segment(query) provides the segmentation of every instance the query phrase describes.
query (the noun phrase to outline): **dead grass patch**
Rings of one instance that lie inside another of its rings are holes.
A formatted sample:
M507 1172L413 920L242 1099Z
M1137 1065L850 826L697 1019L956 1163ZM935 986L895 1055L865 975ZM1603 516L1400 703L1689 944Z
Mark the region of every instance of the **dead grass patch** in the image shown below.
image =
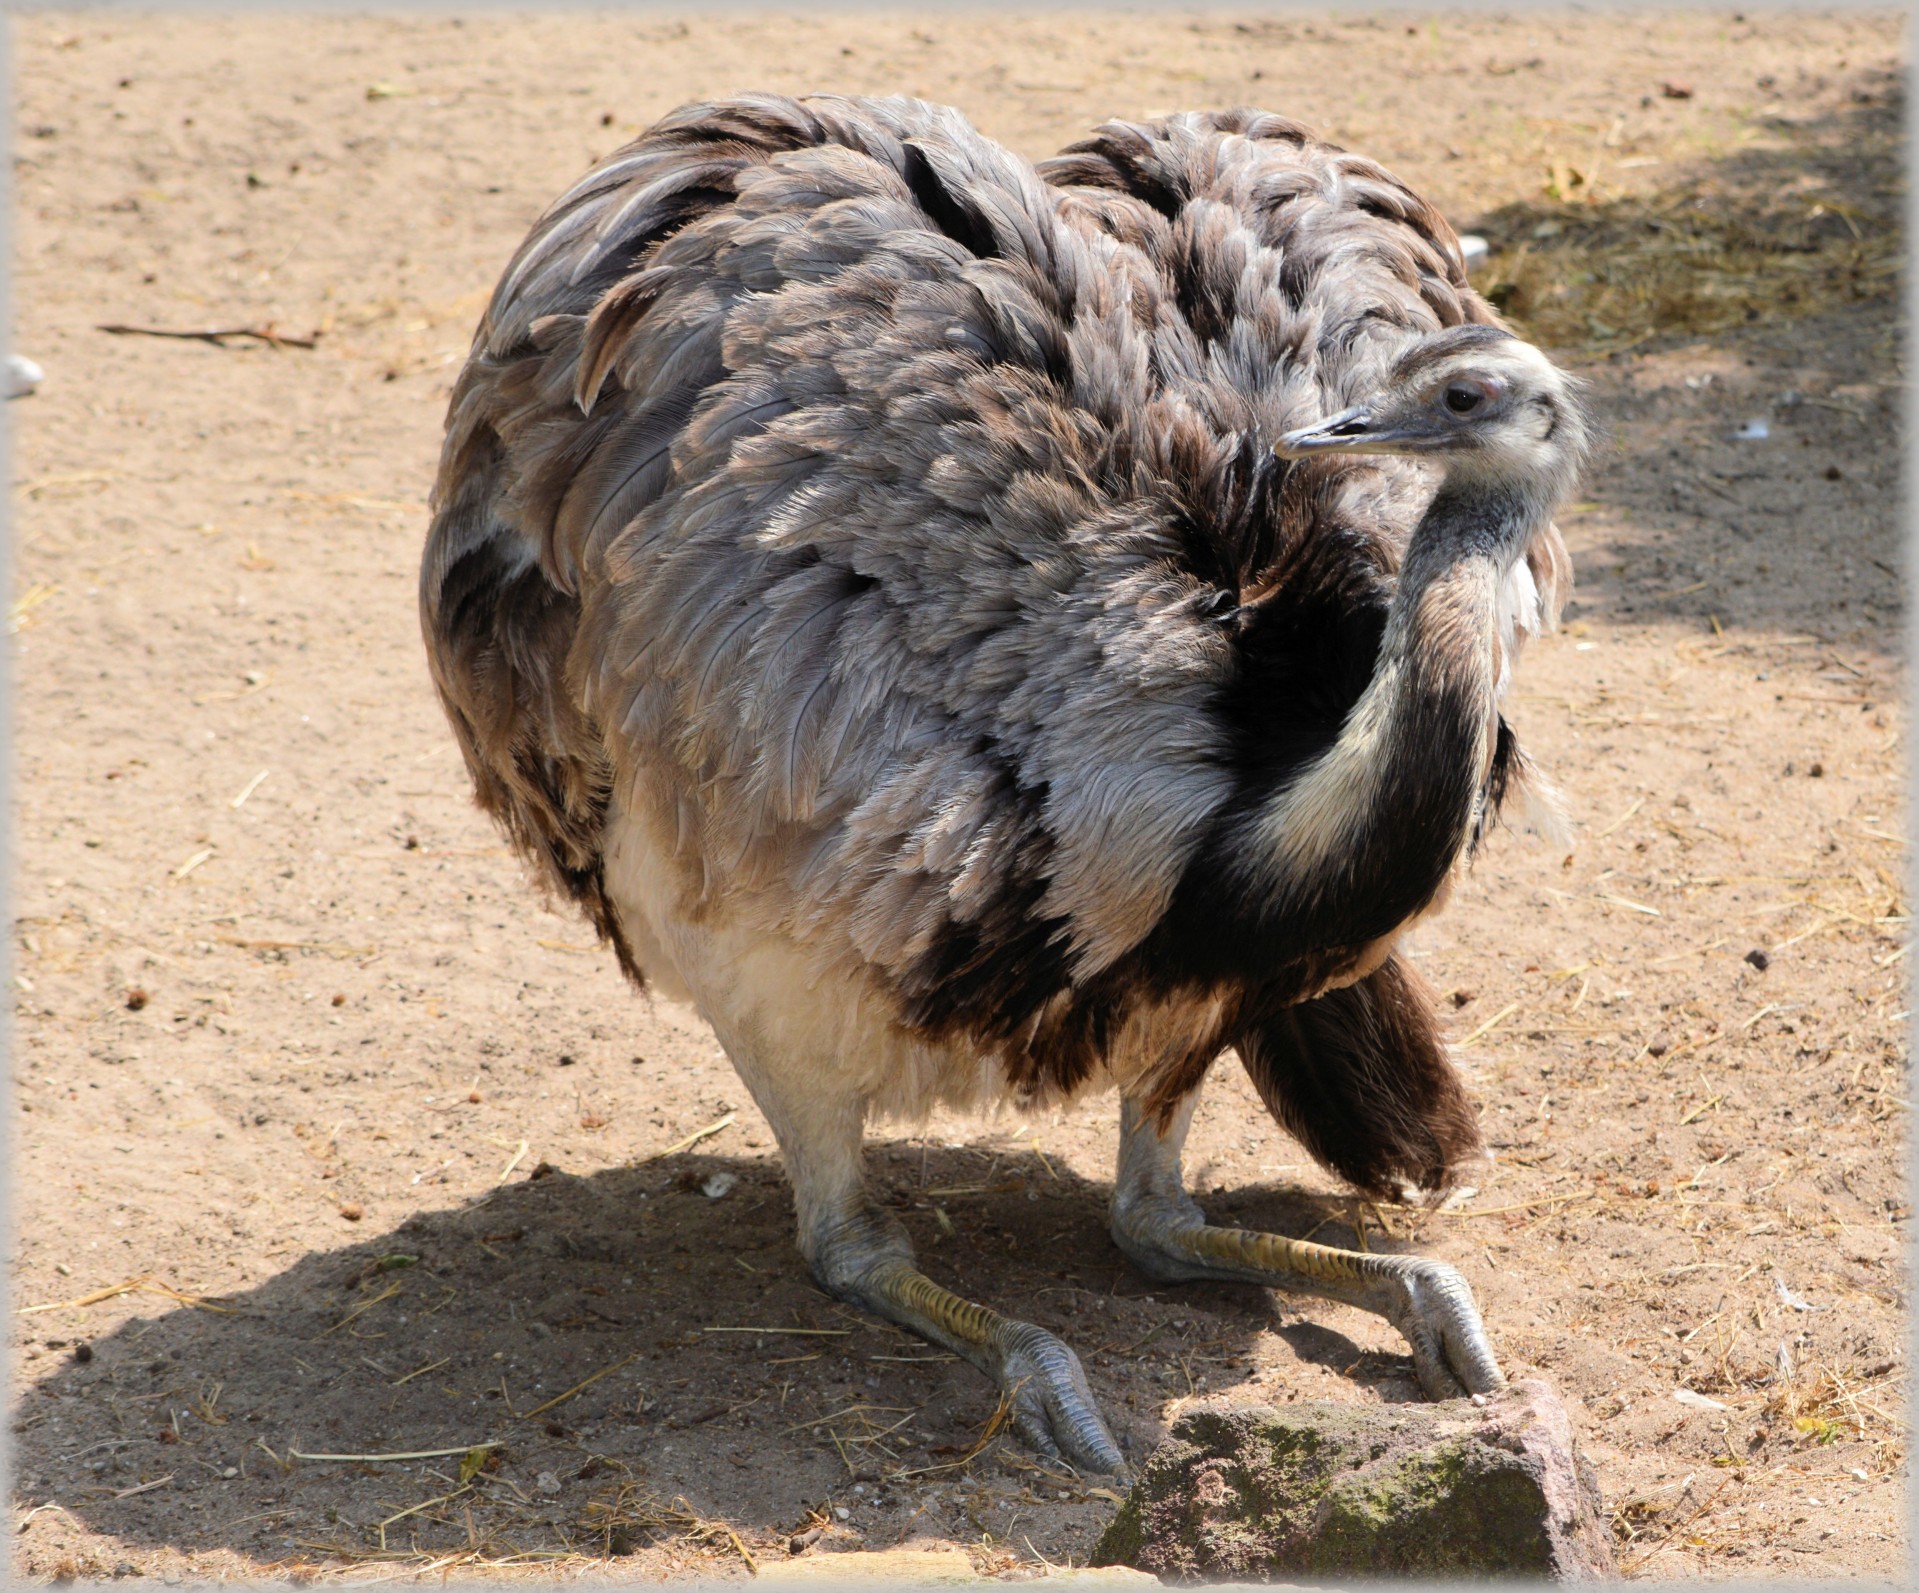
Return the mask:
M1658 337L1689 337L1721 332L1748 323L1792 319L1895 293L1904 258L1896 117L1845 129L1844 160L1838 158L1840 131L1815 133L1774 123L1771 146L1717 162L1649 192L1620 191L1562 161L1550 164L1538 201L1507 205L1483 221L1493 251L1475 274L1476 285L1526 336L1547 346L1612 352Z

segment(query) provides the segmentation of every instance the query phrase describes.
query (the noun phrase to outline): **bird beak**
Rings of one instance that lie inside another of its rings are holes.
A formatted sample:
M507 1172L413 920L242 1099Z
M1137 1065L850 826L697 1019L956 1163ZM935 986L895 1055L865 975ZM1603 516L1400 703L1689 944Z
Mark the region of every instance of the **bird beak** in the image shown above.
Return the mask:
M1283 434L1274 445L1274 453L1282 457L1298 457L1321 452L1368 452L1389 451L1415 441L1413 434L1404 428L1384 426L1379 423L1370 405L1362 404L1342 411L1311 425Z

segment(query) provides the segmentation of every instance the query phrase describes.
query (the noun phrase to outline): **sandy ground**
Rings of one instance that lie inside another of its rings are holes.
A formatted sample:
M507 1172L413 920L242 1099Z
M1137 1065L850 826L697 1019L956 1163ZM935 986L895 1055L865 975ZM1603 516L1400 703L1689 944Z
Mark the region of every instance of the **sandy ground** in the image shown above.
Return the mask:
M911 91L963 105L986 131L1037 157L1109 115L1257 101L1377 155L1508 251L1570 166L1594 201L1695 181L1707 196L1827 185L1805 214L1881 242L1897 205L1897 22L1722 12L1692 17L1240 21L1189 17L401 20L14 18L14 336L50 373L13 423L16 747L12 1575L386 1576L487 1565L528 1575L739 1575L818 1525L810 1554L915 1540L958 1543L999 1574L1085 1556L1115 1498L998 1440L972 1454L993 1404L975 1373L819 1295L799 1265L771 1138L697 1018L632 996L579 922L546 913L476 811L425 676L413 581L445 395L481 301L525 226L580 169L679 101L741 88ZM1555 1379L1597 1468L1632 1575L1895 1578L1904 1564L1906 932L1895 408L1903 361L1891 278L1722 331L1561 350L1590 377L1612 444L1566 524L1581 582L1567 632L1528 655L1515 717L1584 822L1572 854L1500 834L1418 955L1458 1008L1453 1030L1500 1162L1466 1209L1438 1216L1357 1208L1270 1124L1229 1059L1208 1088L1189 1162L1215 1214L1338 1242L1423 1248L1468 1272L1511 1371ZM1115 1127L1098 1105L1073 1115L883 1132L871 1162L934 1272L1077 1343L1099 1399L1137 1450L1193 1397L1415 1399L1396 1335L1355 1311L1230 1287L1152 1288L1124 1264L1101 1225ZM96 323L320 334L314 348L108 336ZM448 1450L400 1464L298 1458ZM504 1458L476 1474L459 1451L492 1439Z

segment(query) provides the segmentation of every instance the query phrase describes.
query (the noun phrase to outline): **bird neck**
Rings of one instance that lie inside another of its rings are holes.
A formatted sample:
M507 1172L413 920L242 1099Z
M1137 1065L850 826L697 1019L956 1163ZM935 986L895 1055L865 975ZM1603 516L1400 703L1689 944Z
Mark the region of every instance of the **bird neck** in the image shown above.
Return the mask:
M1358 946L1388 934L1431 905L1472 834L1496 735L1496 609L1500 587L1538 517L1533 503L1506 488L1443 485L1409 542L1371 681L1345 718L1335 742L1259 811L1250 851L1272 910L1310 923L1330 943Z

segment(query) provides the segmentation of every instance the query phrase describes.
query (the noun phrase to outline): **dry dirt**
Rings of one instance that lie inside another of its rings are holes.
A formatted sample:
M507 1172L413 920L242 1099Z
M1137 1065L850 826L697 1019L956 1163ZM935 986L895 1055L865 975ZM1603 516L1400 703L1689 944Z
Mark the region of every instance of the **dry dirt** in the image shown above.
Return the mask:
M1438 1216L1357 1208L1269 1123L1229 1059L1218 1070L1191 1142L1196 1185L1220 1217L1447 1256L1468 1272L1511 1371L1556 1380L1596 1465L1632 1575L1898 1578L1904 1563L1906 931L1896 403L1905 375L1896 288L1900 22L1724 11L1696 16L1246 21L1159 16L325 20L14 16L14 343L49 371L13 423L16 988L12 1091L14 1576L397 1576L490 1566L502 1574L739 1575L818 1525L809 1554L916 1539L956 1543L1003 1575L1085 1555L1115 1500L984 1432L993 1400L975 1373L822 1297L801 1269L770 1136L696 1017L634 997L579 922L544 912L476 810L422 668L413 579L446 390L483 297L527 223L584 165L681 100L750 87L918 93L963 105L988 132L1037 157L1108 115L1258 101L1379 156L1495 243L1494 275L1576 203L1769 204L1881 265L1800 270L1800 292L1670 325L1573 324L1560 353L1588 373L1612 443L1566 523L1581 581L1568 629L1526 659L1515 717L1584 822L1572 853L1501 833L1418 954L1443 991L1499 1164L1466 1208ZM1128 1269L1101 1226L1114 1114L1098 1103L1072 1115L881 1132L871 1164L935 1274L1066 1335L1136 1453L1194 1396L1417 1398L1395 1334L1349 1309L1230 1287L1153 1288ZM315 348L106 335L98 324L320 332ZM502 1440L497 1466L474 1474L459 1450ZM302 1458L452 1450L407 1463Z

